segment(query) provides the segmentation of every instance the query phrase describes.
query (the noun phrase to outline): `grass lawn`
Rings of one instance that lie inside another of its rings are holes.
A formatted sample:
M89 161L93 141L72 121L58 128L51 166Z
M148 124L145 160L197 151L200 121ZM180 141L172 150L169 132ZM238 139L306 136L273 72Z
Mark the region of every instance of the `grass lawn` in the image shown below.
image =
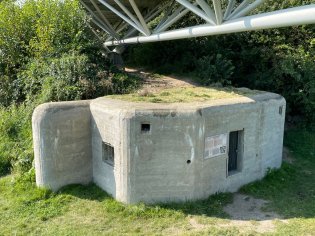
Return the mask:
M258 235L254 226L260 222L251 221L253 227L243 229L233 226L229 226L229 216L223 212L223 206L232 201L232 194L220 194L213 196L206 200L189 203L148 206L141 204L128 206L117 202L94 185L86 186L69 186L54 194L49 191L36 188L33 182L25 180L16 180L13 175L0 178L0 235L119 235L123 234L142 235ZM285 134L285 144L289 149L292 156L292 164L284 163L282 168L277 171L271 171L267 177L262 181L246 186L240 190L242 193L269 200L268 208L283 216L286 222L274 220L275 229L268 235L315 235L315 133L310 131L292 130Z

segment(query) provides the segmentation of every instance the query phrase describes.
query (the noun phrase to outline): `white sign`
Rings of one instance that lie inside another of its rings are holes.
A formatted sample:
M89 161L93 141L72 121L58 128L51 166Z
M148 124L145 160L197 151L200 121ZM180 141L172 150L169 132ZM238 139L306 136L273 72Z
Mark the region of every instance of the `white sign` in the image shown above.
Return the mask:
M214 136L210 137L207 137L205 140L205 159L218 156L221 155L223 155L227 153L227 134L221 134L219 135Z

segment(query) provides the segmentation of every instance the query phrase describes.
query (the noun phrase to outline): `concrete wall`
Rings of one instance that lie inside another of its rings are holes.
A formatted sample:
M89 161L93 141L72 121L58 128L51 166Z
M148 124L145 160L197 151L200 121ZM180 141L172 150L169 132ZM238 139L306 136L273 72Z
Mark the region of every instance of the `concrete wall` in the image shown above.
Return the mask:
M50 188L56 190L66 185L73 184L86 184L92 181L92 166L91 149L90 114L89 101L80 101L76 102L46 103L36 108L33 115L33 134L35 157L36 183L39 186Z
M45 104L36 109L33 119L34 131L36 173L38 185L56 189L69 183L87 183L92 180L99 186L120 201L128 203L147 202L184 201L205 198L217 192L235 191L243 185L262 178L265 174L268 168L279 168L281 164L285 105L285 101L281 96L270 93L262 93L255 96L196 103L168 104L134 103L102 98L87 102L61 103ZM213 157L207 158L205 152L205 138L221 134L228 134L233 131L240 131L239 161L237 171L231 173L227 172L228 153ZM102 148L103 143L107 143L114 147L115 157L114 167L102 160L104 154ZM142 130L142 124L150 124L150 130Z
M131 121L130 140L131 157L132 161L130 168L130 183L132 187L130 202L138 202L183 201L204 198L217 192L236 191L243 185L261 178L265 175L267 168L280 168L282 156L283 130L285 106L285 101L282 97L272 94L255 97L256 100L244 99L229 104L205 105L205 107L195 106L196 108L185 109L181 106L168 109L136 109L134 117ZM228 133L233 131L242 131L242 140L240 168L234 175L227 175L227 166L228 154L205 159L204 155L205 143L205 138L220 134ZM141 123L151 123L151 131L146 133L141 132ZM279 113L279 106L284 110L281 116Z
M128 119L127 114L123 110L111 106L103 102L99 102L99 100L96 100L91 103L91 110L92 118L91 122L92 138L93 173L93 179L96 184L120 201L127 202L129 194L127 192L128 165L125 158L128 147L123 145L127 140L129 132L126 126L127 124L126 119ZM102 144L103 142L107 143L114 147L115 159L114 167L108 164L102 160L103 153L102 150Z
M260 144L260 148L262 160L262 168L265 173L268 168L281 168L282 159L278 156L282 156L283 138L285 118L285 114L286 106L284 99L281 102L281 99L278 100L274 99L266 99L262 102L263 110L265 115L262 115L261 120L261 130L260 130L262 134Z
M199 172L196 168L200 158L203 154L203 148L201 133L203 122L202 116L194 109L181 111L176 109L164 110L158 110L154 109L145 111L137 110L135 116L131 121L130 141L131 157L132 161L130 166L131 172L130 176L132 188L130 201L133 202L141 201L146 202L183 200L194 199L195 191L194 191L196 179L199 179ZM141 123L147 123L151 125L151 132L141 132Z

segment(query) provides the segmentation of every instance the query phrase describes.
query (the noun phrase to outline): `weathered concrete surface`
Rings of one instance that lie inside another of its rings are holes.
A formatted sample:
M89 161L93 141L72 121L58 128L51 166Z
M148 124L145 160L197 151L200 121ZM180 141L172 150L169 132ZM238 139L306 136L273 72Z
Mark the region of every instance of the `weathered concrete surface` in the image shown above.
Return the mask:
M92 168L91 147L90 136L91 138L90 125L90 114L89 101L80 101L76 102L48 103L41 105L35 109L33 116L33 134L35 157L36 185L50 188L54 190L69 184L86 184L92 181Z
M224 99L200 103L157 104L149 103L135 103L105 98L101 98L91 101L90 108L91 113L90 126L84 122L86 142L90 142L90 147L87 143L85 162L88 167L90 175L82 178L82 182L87 182L93 173L93 181L120 201L128 203L143 202L182 201L204 198L217 192L235 191L243 185L262 178L265 174L268 168L279 168L281 164L284 120L285 112L285 101L280 95L269 93L263 93L252 97L243 97L235 99ZM68 155L59 155L60 159L52 158L52 153L56 153L56 146L49 144L42 148L40 143L51 143L56 136L72 138L66 132L59 136L55 131L59 119L52 120L51 115L42 115L35 111L34 124L35 151L42 150L37 156L37 177L39 185L51 186L52 179L57 178L59 168L54 167L52 172L47 164L52 159L61 163L70 163L67 158L71 160L70 149ZM233 131L241 131L242 144L238 151L240 157L238 169L234 174L227 174L228 153L209 158L205 157L205 138L220 134L227 134ZM108 143L115 148L115 163L113 167L102 160L102 142ZM141 131L141 124L150 124L150 131ZM71 177L74 171L70 172L65 171L62 181ZM89 138L87 127L91 127L91 138ZM73 144L83 141L79 139L72 142ZM72 113L69 109L67 115L72 117ZM44 132L50 137L43 137ZM44 162L45 169L40 167ZM59 187L63 184L60 180ZM90 169L93 162L93 170Z
M119 108L114 106L108 106L102 103L98 103L97 100L91 101L91 110L92 118L91 122L92 136L91 143L92 141L93 171L93 179L96 184L120 201L127 202L128 172L128 165L126 157L128 152L128 146L126 142L129 141L129 132L126 121L128 118L128 114ZM102 161L102 144L103 142L111 144L114 147L115 159L114 167Z

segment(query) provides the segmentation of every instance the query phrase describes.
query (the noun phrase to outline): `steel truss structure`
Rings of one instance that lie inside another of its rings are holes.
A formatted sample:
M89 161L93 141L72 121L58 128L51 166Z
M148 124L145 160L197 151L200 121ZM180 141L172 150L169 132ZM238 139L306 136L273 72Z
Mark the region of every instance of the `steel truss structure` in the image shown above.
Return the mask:
M104 44L106 47L137 43L153 42L187 38L231 33L264 29L275 28L315 23L315 4L297 7L252 15L250 15L253 11L263 4L267 0L82 0L80 1L91 17L92 27L104 31L108 36ZM174 25L190 12L198 16L201 23L187 28L174 29ZM115 47L114 51L119 53L119 47Z

